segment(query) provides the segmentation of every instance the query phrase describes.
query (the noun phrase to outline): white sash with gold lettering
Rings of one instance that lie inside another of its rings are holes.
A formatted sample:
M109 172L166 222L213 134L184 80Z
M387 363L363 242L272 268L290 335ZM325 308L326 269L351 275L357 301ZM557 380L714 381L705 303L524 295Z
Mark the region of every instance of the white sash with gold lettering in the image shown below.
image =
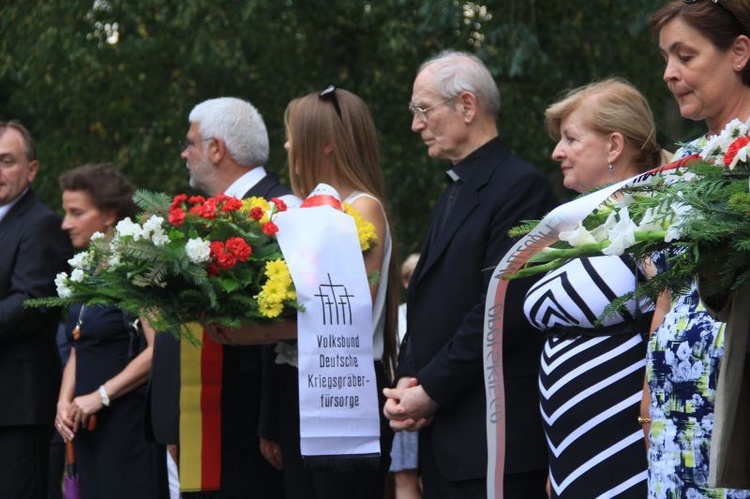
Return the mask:
M298 312L298 354L301 450L303 456L379 455L379 410L372 352L372 299L354 218L329 206L292 209L278 215L274 220L279 227L278 240L291 273L299 301L306 310Z

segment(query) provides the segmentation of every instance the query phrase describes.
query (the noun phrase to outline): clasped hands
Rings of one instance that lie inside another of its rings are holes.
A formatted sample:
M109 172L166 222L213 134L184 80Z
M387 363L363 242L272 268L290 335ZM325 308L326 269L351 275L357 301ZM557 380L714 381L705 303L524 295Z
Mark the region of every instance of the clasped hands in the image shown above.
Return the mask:
M101 397L98 392L93 392L86 395L76 397L69 403L58 403L57 414L55 420L55 427L65 442L71 441L75 438L75 433L81 428L91 429L90 424L91 417L103 408Z
M416 431L430 424L434 414L438 407L437 403L431 398L419 383L417 379L412 377L404 377L399 379L395 388L385 388L383 392L387 399L383 408L384 415L390 422L391 428L396 431Z

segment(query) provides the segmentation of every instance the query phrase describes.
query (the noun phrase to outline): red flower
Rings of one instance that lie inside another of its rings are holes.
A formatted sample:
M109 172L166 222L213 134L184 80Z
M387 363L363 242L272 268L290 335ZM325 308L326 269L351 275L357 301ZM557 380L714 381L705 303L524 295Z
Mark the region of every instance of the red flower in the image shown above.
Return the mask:
M254 206L250 211L249 214L252 219L256 220L260 220L264 216L264 212L262 208L258 206Z
M723 161L725 166L728 167L731 165L737 153L749 143L750 143L750 137L746 136L738 137L728 148L724 156Z
M239 199L235 198L227 198L222 206L222 211L224 212L237 211L242 207L242 203Z
M277 209L279 212L283 212L287 210L287 206L285 202L281 199L277 197L273 197L275 198L271 198L271 200L275 205Z
M210 244L210 254L213 259L217 259L219 255L225 253L225 246L223 242L219 241L212 241Z
M245 240L239 237L232 237L227 240L225 246L226 250L232 253L239 261L244 262L249 258L252 253L252 248L247 244Z
M200 211L199 216L205 219L216 219L216 211L217 205L215 199L208 199L201 207Z
M201 204L205 203L206 199L202 196L198 195L194 195L187 199L192 204Z
M185 219L186 215L184 209L174 207L170 209L169 216L169 221L172 225L177 226L182 225Z
M217 276L220 272L220 268L214 262L210 262L206 268L206 271L209 276Z
M178 195L174 197L172 202L169 208L173 208L180 207L181 204L187 200L187 195L183 193Z
M200 215L202 211L203 207L203 205L201 204L196 204L188 210L189 213L197 215Z
M272 222L268 222L262 226L262 231L266 234L270 236L274 236L278 231L279 230L277 225L276 224Z
M218 256L216 260L219 267L225 270L230 269L235 266L237 262L237 258L233 254L229 252L224 252Z

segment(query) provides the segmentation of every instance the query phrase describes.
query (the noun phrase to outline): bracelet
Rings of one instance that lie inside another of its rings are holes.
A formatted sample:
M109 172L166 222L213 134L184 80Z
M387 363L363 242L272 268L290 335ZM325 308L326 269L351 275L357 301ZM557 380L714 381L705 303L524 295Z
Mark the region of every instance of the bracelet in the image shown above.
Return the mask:
M110 406L110 399L106 390L103 384L98 388L98 392L100 396L102 404L105 408Z
M644 417L638 416L637 420L640 425L650 424L652 420L651 419L650 417Z

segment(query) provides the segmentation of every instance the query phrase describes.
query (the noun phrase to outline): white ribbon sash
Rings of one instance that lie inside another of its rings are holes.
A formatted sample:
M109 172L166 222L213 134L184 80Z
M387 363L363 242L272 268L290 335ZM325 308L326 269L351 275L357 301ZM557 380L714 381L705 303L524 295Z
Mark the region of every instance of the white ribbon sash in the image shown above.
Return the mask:
M372 300L354 218L328 206L291 210L278 214L274 220L279 228L277 237L294 282L298 300L306 310L298 312L298 353L301 453L305 456L329 456L379 454L379 411L372 351Z
M483 351L486 395L486 417L488 448L487 491L489 499L503 499L503 479L505 460L505 400L503 380L502 348L503 344L503 319L504 305L508 282L503 276L517 271L535 255L558 240L559 232L575 229L580 222L610 196L621 189L649 184L664 172L683 166L689 158L685 158L666 167L655 169L602 189L559 206L545 216L535 229L520 240L502 258L493 273L486 296Z

